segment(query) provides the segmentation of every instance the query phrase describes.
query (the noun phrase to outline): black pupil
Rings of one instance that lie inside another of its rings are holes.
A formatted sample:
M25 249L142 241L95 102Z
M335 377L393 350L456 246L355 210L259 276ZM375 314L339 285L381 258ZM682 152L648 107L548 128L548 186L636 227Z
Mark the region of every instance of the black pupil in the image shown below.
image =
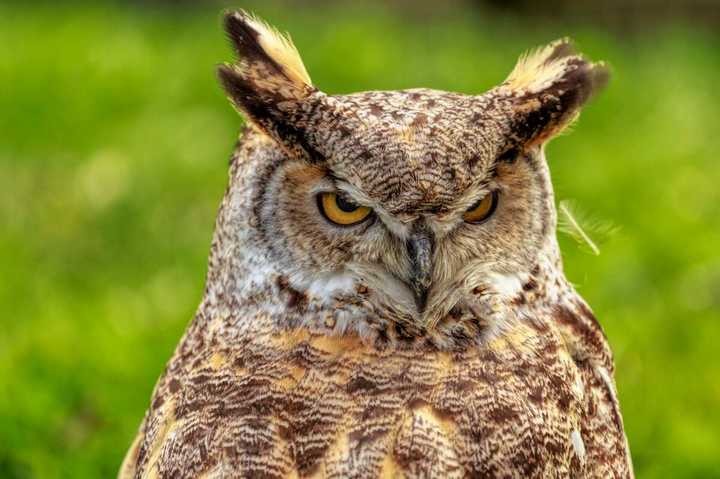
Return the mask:
M336 198L336 203L339 209L345 212L349 213L354 211L360 207L356 204L348 200L342 196L338 195Z
M470 207L467 211L472 211L476 209L485 201L487 197L483 197Z

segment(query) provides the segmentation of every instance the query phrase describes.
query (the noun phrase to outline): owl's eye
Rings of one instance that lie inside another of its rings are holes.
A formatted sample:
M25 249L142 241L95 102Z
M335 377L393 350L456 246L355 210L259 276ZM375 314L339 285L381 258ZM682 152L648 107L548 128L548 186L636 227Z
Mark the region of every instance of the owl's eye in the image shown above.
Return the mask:
M344 197L333 192L320 193L317 197L318 206L322 214L331 222L337 225L344 226L349 226L357 224L367 219L372 211L369 207L358 205Z
M496 208L498 199L498 195L496 191L493 191L485 196L473 205L464 213L463 218L466 223L479 224L486 220L492 215Z

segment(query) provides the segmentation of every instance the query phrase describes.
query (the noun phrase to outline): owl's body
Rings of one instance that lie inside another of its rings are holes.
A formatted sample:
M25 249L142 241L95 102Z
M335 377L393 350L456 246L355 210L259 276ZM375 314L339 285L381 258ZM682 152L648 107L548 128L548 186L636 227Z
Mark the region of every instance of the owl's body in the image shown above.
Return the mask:
M232 157L228 190L218 216L205 294L195 317L158 384L140 432L119 474L123 477L632 477L632 469L614 385L612 355L598 322L563 276L556 239L553 193L541 145L569 122L603 77L602 67L584 61L562 41L522 61L506 82L480 97L419 89L328 97L312 87L294 48L262 24L242 13L228 15L226 26L243 62L221 68L221 78L232 100L251 122Z

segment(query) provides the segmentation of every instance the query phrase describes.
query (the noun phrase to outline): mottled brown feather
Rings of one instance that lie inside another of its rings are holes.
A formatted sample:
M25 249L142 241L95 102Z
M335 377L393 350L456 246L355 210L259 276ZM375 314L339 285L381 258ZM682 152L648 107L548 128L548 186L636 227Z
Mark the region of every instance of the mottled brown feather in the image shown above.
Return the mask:
M606 337L590 309L565 278L555 235L556 216L551 181L541 145L565 127L599 84L604 68L579 57L565 40L522 60L504 84L476 97L424 89L329 96L314 89L293 46L245 13L228 14L227 29L241 60L220 70L229 97L251 122L232 157L228 190L220 208L210 255L206 290L198 311L159 380L139 432L120 469L120 478L261 477L632 477L632 467L613 379L614 365ZM315 194L330 189L373 209L371 220L350 228L333 226L319 213ZM432 234L432 267L426 307L419 308L408 285L414 273L406 241L417 230ZM462 214L491 190L501 198L492 218L480 225L463 224Z

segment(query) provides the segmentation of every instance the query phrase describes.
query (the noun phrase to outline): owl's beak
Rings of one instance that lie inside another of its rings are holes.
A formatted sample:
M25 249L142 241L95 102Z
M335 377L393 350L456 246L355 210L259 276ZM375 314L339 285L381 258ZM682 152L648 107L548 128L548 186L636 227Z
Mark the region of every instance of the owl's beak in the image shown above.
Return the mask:
M434 248L434 236L432 232L425 224L415 226L406 241L407 252L410 259L411 268L409 282L414 294L417 308L419 312L423 312L427 303L428 291L431 285L432 277L433 264L432 260Z

